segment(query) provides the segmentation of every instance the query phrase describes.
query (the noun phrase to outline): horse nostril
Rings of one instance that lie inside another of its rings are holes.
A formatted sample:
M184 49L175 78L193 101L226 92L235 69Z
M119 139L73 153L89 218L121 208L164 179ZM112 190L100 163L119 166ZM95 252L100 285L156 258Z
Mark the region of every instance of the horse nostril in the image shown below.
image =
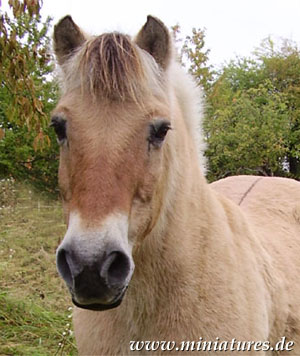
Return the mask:
M68 286L72 286L73 284L73 278L69 263L68 262L68 253L65 249L61 248L60 248L57 253L57 266L58 270L62 277L64 279Z
M100 274L106 281L109 286L114 286L123 285L130 271L130 262L128 257L123 252L119 251L114 251L107 256L101 267Z

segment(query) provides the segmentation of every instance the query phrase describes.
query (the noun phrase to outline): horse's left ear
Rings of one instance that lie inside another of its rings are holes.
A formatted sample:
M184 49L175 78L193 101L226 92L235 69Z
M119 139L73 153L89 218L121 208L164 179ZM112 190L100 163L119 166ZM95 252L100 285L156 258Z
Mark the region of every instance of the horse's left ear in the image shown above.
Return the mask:
M59 22L54 28L54 50L59 64L63 64L72 54L72 53L86 41L86 39L84 35L80 29L74 22L70 15L63 17Z
M138 34L135 41L139 47L145 50L152 55L158 64L164 69L166 69L169 63L171 56L172 47L170 34L168 30L164 24L158 19L149 15L147 18L147 21Z

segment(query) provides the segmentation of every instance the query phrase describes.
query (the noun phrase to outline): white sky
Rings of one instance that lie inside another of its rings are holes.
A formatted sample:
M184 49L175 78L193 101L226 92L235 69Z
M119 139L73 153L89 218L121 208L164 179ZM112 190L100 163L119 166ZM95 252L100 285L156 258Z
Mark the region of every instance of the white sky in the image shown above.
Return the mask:
M121 31L134 36L145 22L148 13L158 17L169 27L179 22L184 34L190 34L192 28L206 28L206 47L211 50L210 56L211 62L215 65L220 65L226 61L233 59L236 55L247 56L258 46L263 39L270 35L275 38L290 38L300 45L300 0L151 0L147 1L138 0L44 0L42 14L54 17L54 24L66 14L70 14L76 23L87 32L93 34L99 34L106 31Z

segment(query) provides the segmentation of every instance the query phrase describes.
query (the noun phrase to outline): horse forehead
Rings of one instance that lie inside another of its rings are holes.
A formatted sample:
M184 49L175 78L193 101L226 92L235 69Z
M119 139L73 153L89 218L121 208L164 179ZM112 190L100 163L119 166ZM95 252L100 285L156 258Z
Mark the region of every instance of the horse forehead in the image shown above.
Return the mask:
M74 90L76 91L67 92L63 95L54 111L54 114L62 115L75 126L80 127L94 127L100 129L110 128L124 123L128 128L132 128L140 123L144 119L149 119L154 111L166 111L163 105L157 100L148 101L147 105L140 106L133 102L121 102L106 99L101 97L96 100L88 95L84 95L80 90Z
M147 148L147 135L148 131L146 126L142 123L141 127L131 127L123 123L116 123L113 125L104 125L100 121L97 125L85 123L73 123L72 121L73 126L70 131L69 155L76 168L82 170L92 167L95 172L98 165L100 171L111 171L115 168L127 162L127 164L137 164L137 159Z

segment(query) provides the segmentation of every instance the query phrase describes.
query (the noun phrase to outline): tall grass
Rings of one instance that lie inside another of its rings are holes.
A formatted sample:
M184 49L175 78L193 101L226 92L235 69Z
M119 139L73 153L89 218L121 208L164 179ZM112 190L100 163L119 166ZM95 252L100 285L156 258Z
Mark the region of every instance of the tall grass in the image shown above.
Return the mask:
M72 331L71 318L71 302L65 287L57 273L55 263L55 250L65 232L65 226L60 202L46 195L36 191L31 187L24 184L17 183L10 179L0 181L0 317L0 355L77 355Z

